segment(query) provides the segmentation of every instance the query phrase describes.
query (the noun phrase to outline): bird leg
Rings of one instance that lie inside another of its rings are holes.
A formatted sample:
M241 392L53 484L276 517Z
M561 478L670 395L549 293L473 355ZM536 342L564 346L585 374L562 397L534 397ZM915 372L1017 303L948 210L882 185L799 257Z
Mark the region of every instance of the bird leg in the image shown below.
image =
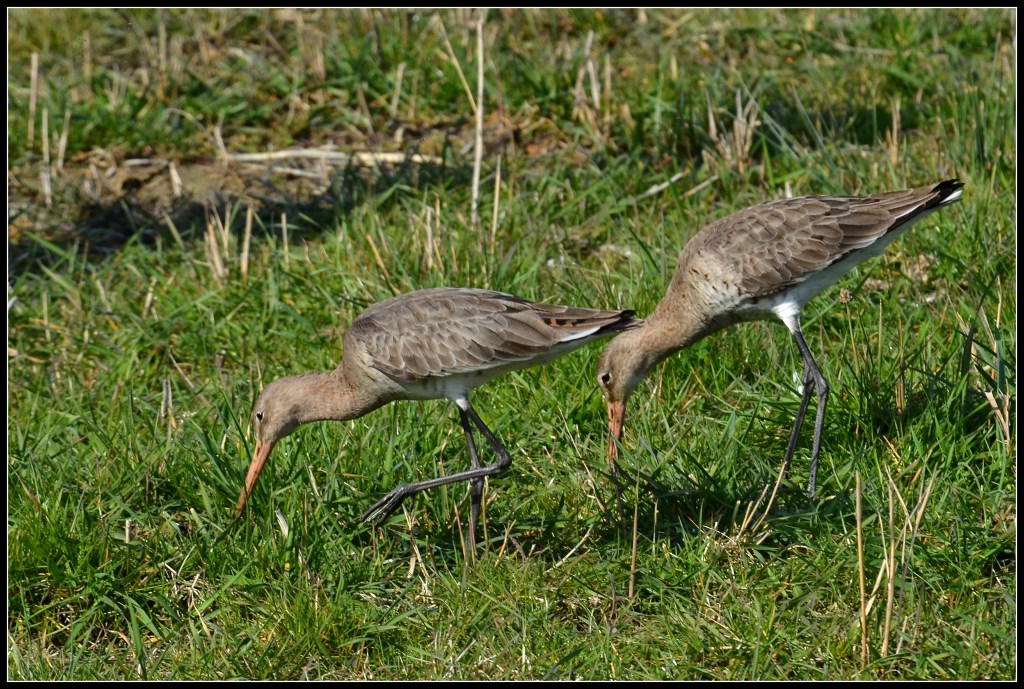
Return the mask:
M489 467L480 468L480 463L468 428L464 425L471 450L471 460L473 464L473 470L486 472L484 476L496 475L504 472L512 465L512 459L505 447L477 414L467 399L464 413L460 405L460 413L469 417L488 441L497 456L495 463ZM478 523L483 485L483 477L471 479L472 493L472 525Z
M493 465L481 467L477 466L467 471L410 484L402 484L391 491L361 515L360 522L383 522L399 507L406 498L424 490L463 481L470 481L475 492L476 486L472 483L478 480L482 492L482 479L503 473L511 466L512 458L497 438L483 422L467 400L457 403L460 409L486 438L498 457ZM468 424L463 424L464 429L469 437ZM471 457L475 452L475 448L472 444ZM474 463L479 464L479 459Z
M470 479L471 493L471 518L468 528L468 540L470 553L475 555L475 531L481 509L483 486L483 479ZM471 469L479 469L481 465L472 434L469 417L466 411L459 407L460 421L466 437L471 459Z
M822 438L824 418L829 394L829 386L821 372L811 359L812 366L811 373L815 378L815 387L818 398L818 407L816 417L809 478L807 491L808 497L813 497L816 489L816 474L819 460L820 448Z
M805 362L804 370L803 391L801 401L790 436L784 461L783 478L788 479L790 465L799 437L799 432L801 427L808 407L814 384L814 378L810 375L810 371Z
M806 414L812 392L817 392L818 402L812 451L812 456L808 486L808 497L813 497L816 485L816 474L819 457L824 417L829 391L828 384L816 363L800 331L796 329L793 333L804 362L804 371L803 392L800 405L790 437L784 462L783 476L787 476L804 418Z

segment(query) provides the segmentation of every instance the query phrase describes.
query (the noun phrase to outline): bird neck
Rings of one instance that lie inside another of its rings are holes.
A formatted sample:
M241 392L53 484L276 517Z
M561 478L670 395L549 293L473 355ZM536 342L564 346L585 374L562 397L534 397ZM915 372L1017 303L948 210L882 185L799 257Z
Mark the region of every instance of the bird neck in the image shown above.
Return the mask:
M655 357L657 363L674 353L691 345L718 329L713 322L698 305L686 297L684 293L670 287L669 291L649 316L644 319L644 326L639 329L643 344Z
M384 405L392 399L351 378L343 366L331 372L314 372L298 376L295 380L299 395L305 400L298 420L300 424L326 420L344 421L358 418Z

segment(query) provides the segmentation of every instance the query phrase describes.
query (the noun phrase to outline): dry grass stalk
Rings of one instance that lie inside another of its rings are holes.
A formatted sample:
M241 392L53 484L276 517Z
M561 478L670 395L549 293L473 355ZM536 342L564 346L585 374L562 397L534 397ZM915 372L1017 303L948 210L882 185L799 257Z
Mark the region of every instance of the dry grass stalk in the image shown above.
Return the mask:
M705 91L707 101L709 136L714 145L716 156L705 149L704 154L705 162L714 168L734 168L741 174L745 173L749 164L754 135L761 122L758 117L760 107L752 97L744 103L741 91L737 89L735 93L736 107L730 138L719 132L709 92Z
M65 111L63 124L58 141L56 162L54 168L58 174L63 171L69 136L72 111L70 105Z
M984 394L992 409L996 418L999 427L1004 437L1004 441L1006 445L1006 451L1008 455L1013 453L1015 444L1012 439L1009 424L1009 416L1010 396L1005 392L1000 392L997 399L995 395L990 391L986 390Z
M890 163L894 169L898 168L900 157L900 144L899 144L901 124L900 117L900 107L901 101L900 96L891 97L892 126L886 133L886 146L888 150L890 159Z
M391 276L371 235L366 234L365 237L371 248L376 263L389 286L391 285ZM397 296L398 292L392 286L392 290Z
M246 210L246 216L242 250L240 260L240 269L243 283L247 283L248 279L250 243L251 241L254 212L251 205L247 205Z
M286 269L290 267L289 245L288 228L286 214L282 212L281 217L281 224L283 240L283 244L284 264Z
M247 155L261 155L259 154L230 154L227 150L223 139L221 123L219 122L213 127L213 134L217 150L218 159L225 165L230 160L245 161Z
M477 106L472 91L462 70L459 62L454 53L445 28L443 23L438 21L449 59L455 68L459 77L461 83L465 91L470 102L471 110L475 113Z
M38 96L38 80L39 58L38 52L32 52L30 62L30 83L29 106L29 116L27 128L27 148L30 149L34 146L35 124L35 120Z
M596 71L596 66L591 49L594 35L592 29L587 40L588 51L587 49L585 64L589 78L591 93L591 107L596 112L600 112L602 103L600 86Z
M362 82L357 85L357 99L361 110L361 114L366 123L367 132L370 138L375 138L375 130L372 121L372 115L365 97L365 82Z
M855 474L855 508L857 543L858 577L860 596L861 651L861 670L865 670L870 658L868 645L867 622L867 608L865 581L862 501L862 490L860 474L858 470Z
M168 80L168 52L167 31L166 18L162 11L158 20L158 61L157 98L163 100Z
M173 220L168 213L164 210L163 215L165 223L168 227L178 247L184 254L188 255L182 238Z
M42 111L42 146L43 164L40 170L40 180L46 206L51 208L52 204L51 169L50 160L48 125L48 109L44 107Z
M171 184L172 193L172 197L176 199L183 197L183 183L175 165L173 161L168 162L168 172Z
M249 153L229 153L224 147L218 125L215 129L215 135L224 160L246 163L275 161L289 159L305 159L331 161L342 164L355 163L364 165L387 164L397 164L408 162L440 165L442 161L439 157L419 154L411 154L400 152L343 152L319 149L288 149L280 151Z
M142 318L146 319L150 312L154 299L154 290L157 280L155 277L151 279L144 302L144 306L142 312Z
M497 155L495 181L493 196L493 208L491 228L489 240L489 251L492 256L494 254L499 213L500 203L501 177L501 155Z
M886 528L879 520L879 527L885 562L885 569L887 573L886 604L882 634L882 642L879 655L884 658L888 656L889 643L895 596L896 579L895 574L895 561L896 551L894 488L891 478L888 483L888 503L889 507Z
M396 84L389 110L390 119L395 120L397 114L397 110L400 100L406 63L403 62L398 65L396 76Z
M208 215L206 225L205 243L207 254L209 259L208 263L212 274L216 282L220 284L225 276L226 272L222 259L214 221ZM214 214L213 218L217 218Z
M162 386L163 392L161 402L160 417L169 419L172 428L176 426L173 417L173 391L169 377L165 377Z
M444 262L440 249L439 242L435 239L433 234L431 234L431 250L435 252L435 258L439 268L443 273L445 270ZM438 223L438 227L440 227L441 210L440 205L440 197L435 195L434 211L431 217L432 227L434 222Z
M604 62L604 80L602 126L602 130L607 142L611 129L612 120L611 109L611 76L612 72L611 67L610 57L606 52Z
M591 52L594 38L594 31L590 30L585 41L583 51L584 63L579 69L573 92L574 96L573 118L581 120L586 124L597 141L604 144L605 142L598 119L597 113L601 111L600 90L596 75L596 70ZM591 92L589 101L583 86L585 76L589 78Z
M44 291L42 294L42 299L41 301L44 331L45 338L48 343L51 342L51 328L49 320L49 299L48 292ZM13 303L10 299L8 302L8 312L13 304Z
M484 88L484 59L483 36L483 16L477 19L476 25L477 43L477 60L478 66L477 75L478 79L475 115L474 164L473 168L471 214L473 223L477 228L481 226L479 215L479 196L480 174L483 152L483 110Z
M681 171L672 176L668 181L654 185L642 193L628 200L627 204L633 204L657 194L665 190L685 176L685 172ZM697 185L684 192L680 199L685 199L697 193L718 180L719 175L715 174Z

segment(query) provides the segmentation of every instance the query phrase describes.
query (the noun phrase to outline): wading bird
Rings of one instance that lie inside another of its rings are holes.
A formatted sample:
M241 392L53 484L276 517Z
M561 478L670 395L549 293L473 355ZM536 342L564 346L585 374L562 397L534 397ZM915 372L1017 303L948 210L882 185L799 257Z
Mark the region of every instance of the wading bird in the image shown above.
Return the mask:
M610 437L607 456L613 474L629 395L661 360L715 332L738 322L779 318L793 335L804 363L803 392L784 460L784 473L788 471L812 393L816 392L818 401L807 495L814 496L828 386L801 333L800 314L805 304L859 263L878 255L911 224L960 199L962 183L955 179L915 189L864 196L812 196L772 201L747 208L706 226L681 251L672 281L663 299L641 326L613 338L600 357L597 376L607 405Z
M548 363L594 340L607 337L639 324L631 311L610 311L540 304L499 292L449 287L415 291L372 305L354 320L343 338L343 361L335 371L310 373L275 380L261 391L251 416L257 444L233 517L240 516L276 443L303 424L317 421L356 419L392 401L446 398L455 403L468 444L472 468L459 473L396 487L361 515L362 522L383 522L407 497L427 489L462 481L471 483L470 551L475 550L475 527L480 513L483 479L507 471L512 461L506 449L480 418L470 402L470 391L511 370ZM482 467L470 427L475 426L498 456L494 463Z

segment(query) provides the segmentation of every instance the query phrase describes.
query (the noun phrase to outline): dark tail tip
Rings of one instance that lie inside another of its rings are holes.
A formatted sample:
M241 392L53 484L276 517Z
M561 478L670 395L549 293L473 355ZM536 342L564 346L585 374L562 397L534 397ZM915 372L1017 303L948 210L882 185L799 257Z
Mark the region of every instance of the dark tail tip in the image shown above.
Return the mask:
M934 205L944 205L955 202L961 197L961 190L965 184L955 177L953 179L945 180L937 184L932 190L937 196Z
M634 318L635 310L624 310L614 313L614 319L602 327L599 332L609 334L616 333L640 326L642 324L642 320Z
M636 310L625 310L619 313L620 318L617 329L622 330L630 329L641 326L643 323L642 319L635 318Z

